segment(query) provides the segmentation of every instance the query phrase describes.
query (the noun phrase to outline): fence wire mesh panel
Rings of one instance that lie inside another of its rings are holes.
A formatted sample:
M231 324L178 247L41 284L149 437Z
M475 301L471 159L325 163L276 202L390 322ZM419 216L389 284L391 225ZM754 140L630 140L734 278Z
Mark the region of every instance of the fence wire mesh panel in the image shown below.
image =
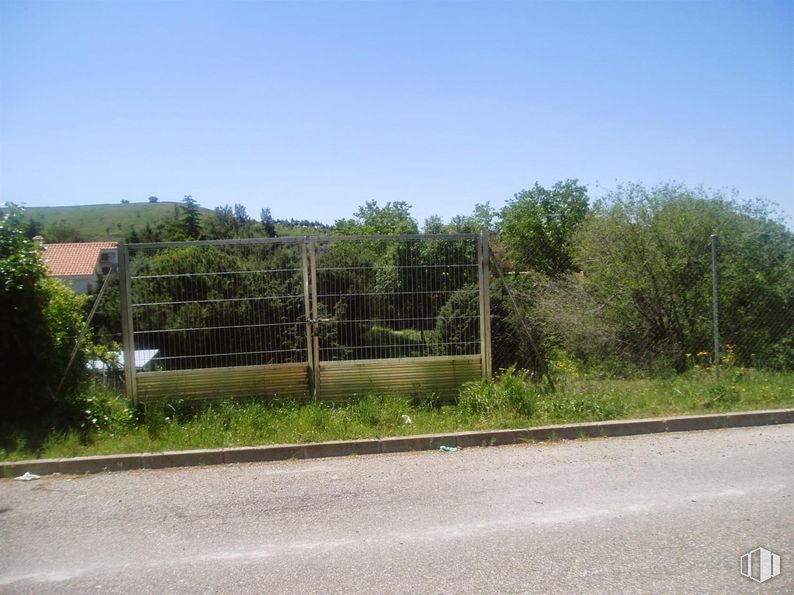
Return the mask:
M300 381L291 393L308 394L308 350L306 324L304 246L298 241L240 241L234 242L200 242L128 246L129 320L139 396L143 398L170 391L172 396L233 396L272 394L274 387L284 389L278 373L287 373L289 382Z
M347 395L375 391L408 393L432 390L447 394L464 381L481 375L481 351L478 237L472 234L440 237L322 238L315 241L315 268L313 272L319 377L320 393L327 398L343 398ZM351 365L365 360L366 365Z
M665 377L669 374L688 374L695 378L719 379L720 370L736 379L749 370L790 372L794 367L794 268L785 260L786 238L780 241L780 255L761 259L748 246L760 248L743 238L719 239L705 234L682 241L683 231L664 229L649 239L632 236L632 249L619 253L600 243L594 259L580 261L580 270L553 276L529 269L523 270L512 263L497 239L491 243L491 310L493 367L495 372L514 366L551 379L582 378ZM760 238L770 244L773 238Z
M481 376L485 370L483 322L482 244L475 234L439 236L339 237L145 244L123 246L120 260L127 378L129 395L138 399L166 397L315 396L330 399L343 399L370 392L410 394L453 394L461 383Z
M773 253L765 257L755 254L750 247L738 247L727 238L714 237L712 245L716 286L713 291L716 302L716 354L712 354L712 363L716 361L726 368L735 367L787 371L794 371L794 258L794 240L791 235L754 234L760 241L776 247ZM790 255L787 262L783 260L786 253Z
M478 268L476 238L448 240L410 239L406 240L356 240L334 239L318 241L316 293L320 326L319 354L321 361L356 360L444 355L476 355L480 354Z
M491 253L490 301L492 369L497 374L512 367L522 370L530 370L534 375L541 376L547 373L546 359L538 343L540 336L536 317L533 311L531 298L524 289L521 275L506 270L504 264L498 256Z

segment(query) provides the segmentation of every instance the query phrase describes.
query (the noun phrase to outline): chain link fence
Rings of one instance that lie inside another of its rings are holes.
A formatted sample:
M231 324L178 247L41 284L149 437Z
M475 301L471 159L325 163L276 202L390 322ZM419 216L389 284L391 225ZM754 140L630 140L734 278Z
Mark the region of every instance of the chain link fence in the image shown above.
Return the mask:
M319 353L324 361L433 356L471 356L480 353L480 326L475 245L471 239L428 239L319 242L316 267L317 313L305 313L304 268L299 244L234 247L209 246L138 250L131 282L137 304L134 309L136 350L158 349L157 369L183 369L215 366L307 361L305 325L315 319ZM747 368L790 371L794 369L794 263L783 264L767 250L752 251L753 242L735 246L727 238L705 236L674 252L638 243L630 255L607 270L584 262L581 272L555 277L511 267L497 236L490 240L490 311L492 367L494 373L514 366L553 383L554 376L576 368L603 377L660 376L697 369ZM96 318L118 321L118 289L111 290ZM118 340L120 329L105 323L102 333L106 339ZM279 309L270 308L264 296L277 296Z
M710 368L718 376L720 368L731 367L791 371L794 367L794 269L756 257L745 248L739 249L723 244L716 235L689 246L686 255L638 246L630 261L606 270L595 268L553 278L533 271L511 271L498 240L491 243L492 273L492 346L495 371L513 366L530 370L537 376L574 367L608 377L657 376L694 369Z

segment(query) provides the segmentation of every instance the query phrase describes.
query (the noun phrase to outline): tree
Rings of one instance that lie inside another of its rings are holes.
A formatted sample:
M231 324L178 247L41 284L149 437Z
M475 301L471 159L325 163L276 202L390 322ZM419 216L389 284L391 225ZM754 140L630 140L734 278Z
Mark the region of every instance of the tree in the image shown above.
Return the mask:
M576 237L574 252L584 271L584 284L591 296L600 303L625 344L627 356L640 363L671 366L680 372L687 368L687 354L711 351L711 269L710 234L719 233L721 327L723 342L736 345L736 360L745 366L755 363L777 366L774 362L791 367L794 362L794 248L791 232L773 218L769 206L762 203L743 204L722 195L675 185L663 185L648 189L638 184L622 187L597 203Z
M256 220L248 216L245 206L240 204L235 204L232 208L229 204L215 208L211 216L205 219L203 226L203 236L207 239L233 239L261 237Z
M262 208L260 215L262 229L266 237L276 237L276 223L272 216L269 208Z
M327 235L333 231L333 227L318 221L302 220L292 218L288 220L283 219L273 220L273 232L278 236L301 235Z
M126 199L121 199L120 203L123 204L130 204L130 201Z
M485 230L492 230L497 214L487 201L485 204L476 204L472 215L454 215L447 225L438 215L434 215L425 220L423 232L428 234L449 233L478 233Z
M200 238L201 234L201 215L198 204L191 195L185 195L182 201L184 205L180 214L176 220L173 239L178 240L196 240Z
M3 379L3 389L0 393L3 413L2 425L9 424L0 434L8 436L7 431L34 427L43 429L66 422L74 415L76 390L85 373L84 361L79 357L72 367L60 393L55 393L63 375L77 336L81 328L83 299L58 280L47 278L37 245L25 235L25 223L20 209L14 205L6 205L0 219L0 374Z
M83 242L84 238L81 232L76 228L68 223L63 218L48 225L44 231L44 236L48 242L53 243Z
M428 234L441 234L447 232L447 227L443 220L439 215L433 215L425 220L423 227L423 233Z
M574 265L570 250L570 245L573 234L588 212L588 199L586 187L578 184L577 180L565 180L556 184L548 190L537 183L532 189L519 191L502 211L502 238L508 255L516 267L533 269L548 275L559 275L574 270Z
M411 205L403 201L387 202L385 206L380 207L375 199L367 202L356 211L354 219L338 220L335 224L336 232L342 235L377 235L410 234L418 233L418 224L411 214Z
M133 225L131 225L127 234L126 233L125 242L128 243L138 243L141 241L138 233Z
M148 202L151 203L157 203L159 199L155 196L149 196L148 198Z
M481 231L493 230L497 214L495 210L491 207L489 201L483 204L477 203L471 215L456 215L451 219L448 227L449 231L457 233L478 233Z
M34 219L30 217L25 225L25 235L31 239L38 235L42 234L42 225L41 221Z

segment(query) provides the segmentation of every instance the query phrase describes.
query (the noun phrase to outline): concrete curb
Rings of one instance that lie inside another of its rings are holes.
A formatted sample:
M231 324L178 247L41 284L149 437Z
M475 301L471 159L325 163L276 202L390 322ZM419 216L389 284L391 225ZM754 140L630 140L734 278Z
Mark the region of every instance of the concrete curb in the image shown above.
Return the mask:
M416 435L371 439L314 443L116 455L53 459L46 459L0 463L0 477L13 477L29 472L39 475L58 473L69 474L82 474L141 469L158 469L174 467L275 461L389 453L437 449L441 446L476 447L505 445L562 439L574 439L592 437L612 437L671 432L705 430L794 423L794 408L786 409L647 419L610 421L535 427L523 429L460 432L446 434Z

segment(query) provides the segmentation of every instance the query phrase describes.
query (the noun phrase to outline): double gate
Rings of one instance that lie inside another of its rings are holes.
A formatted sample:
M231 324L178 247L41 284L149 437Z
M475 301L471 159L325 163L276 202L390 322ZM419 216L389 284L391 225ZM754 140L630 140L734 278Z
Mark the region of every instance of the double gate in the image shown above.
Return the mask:
M176 242L119 245L119 266L126 391L133 402L164 398L282 398L342 400L369 393L452 396L463 382L490 374L488 236L471 234L293 237L240 240Z

